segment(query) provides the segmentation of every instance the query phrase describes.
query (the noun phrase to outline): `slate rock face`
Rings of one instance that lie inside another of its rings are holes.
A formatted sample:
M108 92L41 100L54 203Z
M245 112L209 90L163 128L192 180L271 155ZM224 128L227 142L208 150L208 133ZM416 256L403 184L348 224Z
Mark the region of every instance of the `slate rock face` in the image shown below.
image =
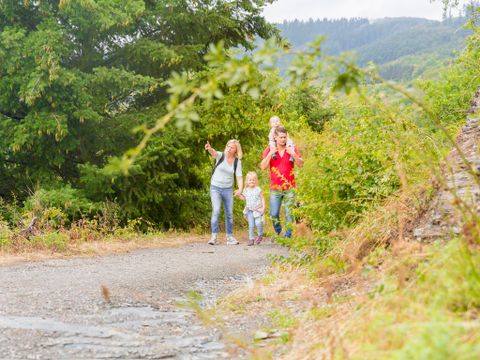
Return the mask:
M450 238L460 233L463 225L462 220L461 208L468 207L480 215L480 154L479 150L480 136L480 88L475 95L475 99L471 102L471 106L467 120L456 139L459 148L464 156L464 160L456 147L452 150L447 158L446 164L443 170L443 177L440 182L442 184L430 205L429 209L413 233L416 240L427 241L439 238Z

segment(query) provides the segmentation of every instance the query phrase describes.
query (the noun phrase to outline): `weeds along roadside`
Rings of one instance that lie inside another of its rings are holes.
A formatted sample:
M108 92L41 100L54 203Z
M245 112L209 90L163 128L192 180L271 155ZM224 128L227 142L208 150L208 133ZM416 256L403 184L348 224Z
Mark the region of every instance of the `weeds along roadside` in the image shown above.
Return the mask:
M2 215L10 221L0 220L0 252L3 261L10 262L26 258L30 259L70 255L97 255L108 254L112 252L123 252L146 247L155 247L176 246L198 241L206 241L207 237L203 233L203 228L199 228L192 232L170 231L163 231L156 229L150 222L140 219L129 220L124 224L120 219L121 209L115 203L105 203L93 210L97 212L84 217L80 214L86 210L76 206L75 201L78 199L72 198L72 202L60 200L62 206L52 206L43 202L42 194L31 196L33 206L27 205L22 209L14 204L2 204ZM68 212L68 204L78 212L74 218ZM63 205L67 206L67 210L63 209Z
M218 306L218 316L238 325L246 316L269 319L261 328L270 338L250 342L251 355L258 358L319 359L385 359L434 358L440 354L446 354L447 358L475 358L480 354L478 330L478 310L480 295L478 272L480 261L477 242L459 237L448 243L440 242L428 244L398 239L398 214L400 208L409 215L405 232L407 238L415 221L422 212L426 203L419 204L414 200L406 204L397 196L390 199L382 206L370 212L352 229L345 231L344 240L336 245L323 257L312 263L310 267L283 264L282 269L272 273L264 279L227 297ZM284 335L280 338L272 337L279 329Z

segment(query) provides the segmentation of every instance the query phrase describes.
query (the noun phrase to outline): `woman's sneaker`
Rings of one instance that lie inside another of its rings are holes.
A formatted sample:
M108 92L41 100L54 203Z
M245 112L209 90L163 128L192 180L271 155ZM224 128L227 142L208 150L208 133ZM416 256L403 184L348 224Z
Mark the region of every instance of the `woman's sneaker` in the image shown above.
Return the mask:
M260 235L256 238L255 242L258 246L262 241L263 239L262 235Z
M238 245L239 243L232 235L229 235L228 237L227 235L227 239L226 244L229 245Z
M255 244L255 240L254 239L250 239L247 245L247 246L251 246Z
M212 234L211 238L208 242L209 245L216 245L218 244L217 235L218 234Z

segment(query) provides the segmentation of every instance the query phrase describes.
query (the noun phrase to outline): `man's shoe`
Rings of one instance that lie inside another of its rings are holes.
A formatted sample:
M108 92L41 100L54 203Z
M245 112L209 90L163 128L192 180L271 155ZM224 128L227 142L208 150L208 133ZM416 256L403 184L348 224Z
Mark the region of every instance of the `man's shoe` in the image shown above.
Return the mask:
M255 244L255 240L254 239L250 239L247 245L248 246L253 246Z
M216 234L212 234L211 238L208 242L209 245L217 245L218 243L217 236Z
M228 236L227 239L226 244L229 245L237 245L240 243L232 236Z

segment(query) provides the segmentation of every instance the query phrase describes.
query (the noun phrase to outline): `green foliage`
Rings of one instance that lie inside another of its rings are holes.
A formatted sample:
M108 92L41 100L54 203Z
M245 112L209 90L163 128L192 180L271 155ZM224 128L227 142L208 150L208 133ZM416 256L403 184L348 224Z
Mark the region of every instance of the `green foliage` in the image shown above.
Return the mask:
M390 355L390 359L401 360L405 360L414 358L419 360L440 359L446 360L451 359L476 359L480 354L480 346L472 342L466 342L461 339L470 337L470 332L462 327L447 321L441 322L434 322L427 324L413 337L406 344L404 348Z
M399 81L407 83L414 79L420 78L429 79L437 79L439 74L449 63L453 61L453 57L454 53L451 51L447 53L440 49L435 53L425 53L403 56L381 65L379 68L380 75L385 79Z
M68 235L62 232L58 232L54 231L55 232L49 232L44 234L36 235L29 239L32 245L42 248L48 248L56 251L60 251L66 249L68 244L68 239L69 241Z
M477 44L478 36L476 31L468 40L468 47L458 60L440 75L440 82L428 81L416 82L426 92L423 99L410 95L403 88L396 94L379 85L370 85L366 91L364 86L359 86L359 96L350 96L330 105L335 115L325 126L320 135L303 133L303 143L316 145L304 145L308 153L304 168L299 173L299 199L302 205L298 211L299 215L306 218L317 235L317 247L323 248L325 236L333 230L354 225L366 210L378 204L399 190L401 177L406 186L427 180L432 168L452 145L447 139L447 134L439 130L442 125L452 134L458 129L459 121L464 119L469 102L480 83L477 72L479 53ZM415 105L420 105L423 111L418 111ZM402 94L407 94L408 99L402 99ZM352 77L352 70L345 73ZM393 85L394 90L400 89Z
M298 321L291 313L286 310L280 309L273 309L269 311L268 315L270 318L272 322L272 327L275 328L286 329L290 329L294 327L298 322Z
M54 220L57 224L68 219L70 221L78 219L84 216L91 216L97 213L100 209L100 205L87 199L82 191L68 186L61 187L49 190L41 189L37 191L25 201L24 208L26 211L30 211L38 217L47 220Z
M393 157L394 150L392 142L388 135L392 133L393 128L391 123L372 111L368 106L358 105L354 107L339 109L336 116L327 124L323 133L316 138L316 145L306 162L304 168L299 177L299 196L302 203L301 213L309 218L309 222L314 229L324 232L328 232L342 226L351 224L357 220L362 212L370 206L385 198L398 188L398 179L395 173Z
M222 50L238 46L251 49L254 36L269 37L277 32L260 15L266 2L258 0L237 2L204 0L193 3L186 0L170 0L161 2L104 0L63 1L1 1L0 7L0 197L10 200L17 198L22 201L28 197L30 188L55 188L58 183L70 183L73 189L79 189L78 208L68 210L67 217L78 217L78 211L86 211L86 202L117 201L126 208L125 217L144 215L164 226L186 226L204 220L205 209L202 178L206 157L197 156L199 144L197 136L184 134L173 126L166 129L152 142L130 176L125 177L106 165L114 162L126 151L137 144L146 128L155 123L160 114L165 114L167 95L165 80L171 77L171 91L175 92L175 81L182 86L194 83L195 72L205 67L209 43L222 41ZM200 120L195 111L188 106L177 111L176 117L179 125L190 126L190 120ZM245 83L241 90L258 99L261 90ZM229 86L237 84L234 73L239 67L228 73ZM184 75L170 77L176 72L189 72L188 80ZM253 65L244 64L242 71L251 71ZM213 91L216 98L222 97L221 91ZM62 203L56 208L64 209Z
M326 98L326 96L321 88L312 86L307 87L293 88L288 92L287 97L284 103L284 112L288 112L287 117L295 122L300 122L300 118L304 118L307 125L315 132L321 132L325 124L335 116L335 110Z
M11 201L6 201L0 197L0 219L4 220L9 225L14 227L21 223L23 219L22 218L21 210L19 204L18 205L15 198Z
M475 316L479 308L480 290L478 269L480 258L476 250L471 250L463 239L454 239L451 243L428 246L427 255L418 266L413 266L408 276L410 280L407 287L400 286L396 274L387 277L374 292L373 302L375 311L359 311L357 321L352 326L352 330L343 340L356 339L362 341L359 351L363 357L383 359L452 359L474 359L479 357L480 353L478 326ZM377 336L382 332L382 337ZM366 307L370 309L371 304Z
M419 286L424 293L423 296L428 296L428 304L448 310L454 313L461 314L480 309L480 274L477 267L480 263L480 255L468 247L467 243L457 240L448 245L436 254L436 259L432 262L419 267L417 271L419 275ZM429 287L436 289L435 294L431 293L427 295Z
M420 88L424 90L426 97L433 112L443 123L448 124L456 123L464 118L469 107L469 103L472 99L472 95L480 85L480 80L478 76L478 64L480 60L480 49L479 45L480 33L477 28L476 32L467 39L467 47L464 51L449 68L442 73L439 81L425 81L417 83Z
M115 201L122 206L123 219L141 217L165 227L187 227L204 222L205 216L209 202L199 174L199 166L206 159L198 155L191 150L192 135L187 133L179 134L173 125L154 138L126 177L120 172L112 173L107 169L91 166L82 167L81 184L96 199L108 198Z
M8 248L11 244L11 238L13 234L8 225L5 221L4 222L0 216L0 249Z

